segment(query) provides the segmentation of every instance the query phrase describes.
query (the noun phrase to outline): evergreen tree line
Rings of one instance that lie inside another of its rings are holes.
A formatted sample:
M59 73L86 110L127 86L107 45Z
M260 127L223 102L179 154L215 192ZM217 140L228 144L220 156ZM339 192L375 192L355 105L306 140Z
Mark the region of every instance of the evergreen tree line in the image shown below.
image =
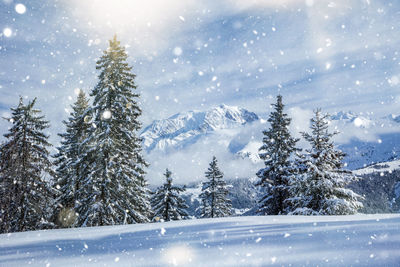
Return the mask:
M332 137L339 132L329 132L329 115L322 113L320 109L314 110L314 116L310 121L310 133L302 132L302 136L311 146L303 152L295 144L300 140L291 136L289 130L291 120L284 111L284 106L282 102L282 96L278 95L276 102L268 120L270 128L263 132L263 144L260 150L260 157L264 162L265 167L256 172L259 179L257 185L264 190L264 196L260 199L257 213L275 215L283 214L298 215L338 215L353 214L364 205L359 201L363 198L346 187L358 179L349 171L343 169L344 165L342 161L345 154L334 147Z
M186 189L173 184L172 173L167 169L165 173L165 183L153 192L149 190L145 176L148 165L142 154L142 141L137 135L142 126L138 119L142 112L138 104L140 96L136 91L135 76L127 61L127 54L115 36L96 64L96 69L100 72L97 84L90 93L91 100L80 90L69 118L63 122L66 130L60 134L61 142L51 162L49 136L44 133L49 127L49 123L35 106L36 98L24 105L22 96L8 121L13 125L4 136L6 140L0 147L0 233L62 227L80 227L140 223L187 219L186 204L181 195ZM260 156L266 167L256 172L259 179L257 185L263 189L265 194L260 200L257 209L258 214L301 214L308 215L353 214L363 205L359 202L360 196L345 187L357 178L343 168L343 153L335 148L331 139L336 133L329 133L327 116L317 109L311 121L311 133L302 133L303 138L310 143L311 148L303 152L295 146L299 139L292 138L289 132L290 119L283 111L282 96L277 96L277 102L269 118L270 128L264 131L263 145L260 149ZM205 175L201 195L201 218L210 218L232 216L232 203L228 198L228 187L219 168L217 160L214 156Z
M0 233L34 230L61 227L77 227L143 223L158 219L166 221L183 219L187 218L186 205L180 194L186 189L173 185L170 170L165 171L166 183L152 194L148 188L145 176L148 165L142 154L141 140L136 133L142 128L138 118L142 112L138 104L140 95L136 93L135 76L127 62L127 54L115 36L96 64L96 69L100 72L97 84L90 93L91 103L83 91L79 92L69 117L64 123L66 131L60 134L61 144L51 162L49 136L44 133L49 127L49 123L35 106L36 99L25 104L21 96L17 108L11 108L12 114L10 118L5 118L13 125L4 136L6 140L0 147ZM227 194L226 185L222 181L222 173L217 169L215 157L210 172L206 174L210 181L205 183L204 208L204 217L216 217L230 215L225 205L220 204ZM225 210L215 211L220 208Z

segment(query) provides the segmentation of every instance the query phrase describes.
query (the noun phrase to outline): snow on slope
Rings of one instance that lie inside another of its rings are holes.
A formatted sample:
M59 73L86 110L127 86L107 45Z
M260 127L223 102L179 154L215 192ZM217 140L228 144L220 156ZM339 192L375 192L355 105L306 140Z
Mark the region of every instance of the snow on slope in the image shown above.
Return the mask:
M223 104L219 106L203 112L199 111L192 111L176 114L167 119L157 120L143 130L142 135L144 147L148 152L154 149L164 151L168 150L170 148L180 148L194 143L202 136L210 132L218 130L237 128L239 126L258 120L258 116L254 113L234 106L228 106Z
M381 215L325 216L305 217L299 216L232 217L228 218L193 220L175 222L132 225L40 231L0 235L0 266L208 266L263 266L267 265L352 266L397 266L400 261L400 215Z
M192 149L199 140L213 136L212 140L221 142L214 150L229 152L223 155L227 159L234 154L233 159L249 159L250 163L257 164L261 162L258 155L262 139L261 132L269 127L257 114L234 106L221 105L206 111L191 111L179 113L167 119L156 120L144 129L141 135L145 150L149 152L175 152L188 153L188 159L196 149ZM395 159L400 152L400 131L399 116L393 114L382 117L376 117L372 112L358 113L350 111L338 111L331 115L331 130L339 130L338 140L336 140L337 146L347 154L345 160L348 169L355 169L375 163ZM298 120L296 112L293 116L294 123ZM293 131L294 135L299 134ZM256 121L260 123L251 123Z
M394 160L396 161L391 161L379 163L360 169L356 170L353 171L354 174L359 175L365 175L375 173L381 173L388 172L390 173L394 171L395 170L400 169L400 160Z

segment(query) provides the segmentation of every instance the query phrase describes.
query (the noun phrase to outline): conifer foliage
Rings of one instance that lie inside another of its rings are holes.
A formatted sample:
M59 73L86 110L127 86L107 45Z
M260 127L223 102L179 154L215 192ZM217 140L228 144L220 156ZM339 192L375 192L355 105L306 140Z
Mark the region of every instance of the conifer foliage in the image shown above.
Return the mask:
M342 162L344 155L340 150L334 148L334 145L331 139L337 132L330 133L328 130L328 114L322 114L320 109L317 109L311 121L311 134L307 133L303 133L303 137L310 143L311 149L306 150L302 170L291 182L291 187L290 191L292 196L289 201L292 204L293 210L290 214L315 215L339 215L352 214L356 213L358 209L362 207L362 203L359 202L360 196L345 187L350 183L358 179L349 171L343 170L343 164Z
M215 156L214 156L210 164L208 169L205 173L205 177L209 180L207 182L203 182L202 191L200 195L201 201L201 217L206 218L224 217L232 215L232 207L231 202L228 198L228 190L227 185L223 178L223 173L219 169L217 165L217 160Z
M46 228L52 226L48 221L48 206L53 196L53 192L46 182L44 178L50 179L52 175L51 165L48 148L51 146L48 141L48 136L43 132L49 127L49 123L40 114L41 110L34 108L36 98L25 106L21 96L18 107L12 109L12 115L9 121L13 124L9 131L4 135L6 142L1 146L0 151L1 156L0 161L0 231L3 233L10 232L34 230Z
M179 195L186 190L184 187L174 186L173 181L171 174L172 174L167 168L165 174L166 182L162 186L157 189L152 198L152 205L154 212L154 216L153 220L157 219L165 221L177 220L186 219L188 216L186 209L189 207L185 204L185 200Z
M79 214L79 225L90 226L148 222L151 215L151 208L149 200L149 192L145 178L145 169L148 165L142 156L141 139L136 135L142 126L138 119L142 112L138 104L139 94L134 92L136 88L134 79L135 75L131 72L132 68L127 64L127 53L115 36L109 43L109 47L97 62L96 69L100 70L99 81L91 93L93 97L93 106L90 111L93 117L91 135L85 143L85 150L82 162L86 171L84 185L80 190L83 197L77 210Z
M89 136L90 126L85 120L88 110L89 104L85 94L82 90L80 90L76 101L72 107L72 111L67 121L63 121L66 127L66 132L58 135L62 138L61 145L58 149L58 153L54 156L56 159L54 163L57 166L56 171L56 185L55 185L59 192L59 196L56 201L57 205L57 210L55 213L57 216L57 223L65 227L72 226L76 223L75 206L79 204L80 199L79 195L84 177L83 172L83 168L81 160L82 144Z
M256 185L262 187L265 195L259 200L258 214L268 214L272 215L285 214L289 211L286 201L289 197L289 180L295 168L293 167L292 154L299 150L295 146L298 140L290 136L289 127L291 120L284 112L284 106L282 102L282 96L278 94L276 104L273 104L275 110L270 115L268 120L271 129L263 131L263 144L260 148L260 158L264 161L265 167L258 171L257 175L260 179Z

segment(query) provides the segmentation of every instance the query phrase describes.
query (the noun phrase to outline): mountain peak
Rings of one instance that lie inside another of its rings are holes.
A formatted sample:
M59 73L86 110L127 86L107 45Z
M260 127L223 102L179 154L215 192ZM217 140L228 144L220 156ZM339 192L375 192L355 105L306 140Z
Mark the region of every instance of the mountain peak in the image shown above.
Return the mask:
M141 135L146 150L150 151L154 149L165 151L171 148L180 148L196 142L201 137L210 132L225 129L231 129L236 128L248 123L258 120L259 118L256 114L245 109L234 106L229 106L225 104L223 104L205 111L191 111L178 113L168 118L169 119L156 120L150 125L144 129Z

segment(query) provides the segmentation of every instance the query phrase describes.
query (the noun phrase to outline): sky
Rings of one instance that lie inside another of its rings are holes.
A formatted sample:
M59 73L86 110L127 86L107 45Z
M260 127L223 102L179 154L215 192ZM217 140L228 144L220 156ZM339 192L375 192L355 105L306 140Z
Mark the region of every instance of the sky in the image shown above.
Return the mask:
M10 107L16 106L20 95L27 99L38 98L38 106L52 123L49 133L55 146L59 140L56 134L63 131L62 120L67 118L71 104L76 100L77 87L89 93L97 82L96 61L107 47L108 41L115 33L126 48L141 96L142 120L144 127L156 119L166 118L178 112L190 110L205 110L223 103L242 107L266 117L271 110L270 106L279 92L298 125L303 123L314 108L321 107L328 112L351 111L377 117L399 114L400 88L399 44L400 40L400 2L377 0L230 0L210 1L150 0L144 1L112 0L62 0L24 1L0 0L0 116L8 117ZM0 132L5 133L9 124L5 121L0 121ZM345 135L348 140L352 135Z

